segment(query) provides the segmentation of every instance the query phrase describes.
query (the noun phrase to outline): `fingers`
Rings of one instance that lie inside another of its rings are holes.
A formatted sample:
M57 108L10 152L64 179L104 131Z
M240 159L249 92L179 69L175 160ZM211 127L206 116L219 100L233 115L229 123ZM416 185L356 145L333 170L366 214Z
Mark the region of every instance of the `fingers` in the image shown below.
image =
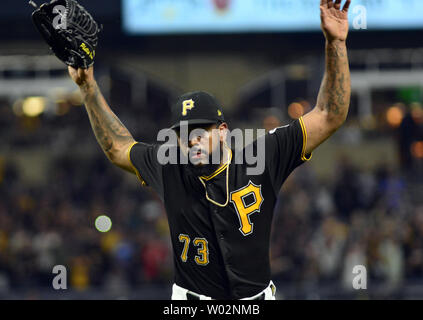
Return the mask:
M341 10L341 6L342 0L321 0L320 3L320 5L321 7L334 8L338 10ZM347 0L344 5L342 9L342 11L347 12L350 6L352 0Z
M349 6L350 8L351 0L347 0L342 10L342 11L347 12L348 12Z

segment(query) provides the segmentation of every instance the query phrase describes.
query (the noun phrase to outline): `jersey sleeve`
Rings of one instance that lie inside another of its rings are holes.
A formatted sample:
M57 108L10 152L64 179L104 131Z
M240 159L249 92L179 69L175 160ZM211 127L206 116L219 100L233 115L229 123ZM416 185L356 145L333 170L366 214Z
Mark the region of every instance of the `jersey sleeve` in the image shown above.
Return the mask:
M279 127L269 131L266 135L266 164L275 193L278 193L283 183L292 171L301 164L311 159L311 154L307 155L305 154L305 150L307 143L307 134L302 117L285 126Z
M163 192L162 166L159 162L157 158L157 153L160 145L154 144L149 144L136 142L129 147L127 152L128 158L138 178L143 186L151 186L162 198Z

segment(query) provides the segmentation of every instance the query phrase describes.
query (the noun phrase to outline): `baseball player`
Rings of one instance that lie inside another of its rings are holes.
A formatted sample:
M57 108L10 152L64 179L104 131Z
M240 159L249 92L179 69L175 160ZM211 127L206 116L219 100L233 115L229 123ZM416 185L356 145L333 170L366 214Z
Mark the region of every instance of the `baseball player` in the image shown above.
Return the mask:
M348 11L350 0L341 7L341 0L321 0L320 5L322 30L326 39L326 69L315 108L289 125L273 129L260 139L265 142L265 170L259 175L247 175L248 162L238 163L234 161L234 151L225 143L228 131L221 106L212 95L205 92L193 92L182 95L174 105L172 111L172 128L179 136L177 148L189 159L188 163L164 164L159 159L161 145L137 142L108 106L94 78L93 69L77 69L69 67L70 76L80 88L94 133L102 149L113 164L136 175L143 185L149 186L159 194L166 208L173 250L174 276L172 299L192 300L225 299L274 300L276 288L272 282L269 258L269 245L273 212L278 193L284 181L295 168L311 158L312 151L334 133L346 120L350 99L350 77L346 43L348 31ZM199 127L203 130L187 139L182 139L182 129L192 132ZM218 152L218 162L209 161L214 153Z

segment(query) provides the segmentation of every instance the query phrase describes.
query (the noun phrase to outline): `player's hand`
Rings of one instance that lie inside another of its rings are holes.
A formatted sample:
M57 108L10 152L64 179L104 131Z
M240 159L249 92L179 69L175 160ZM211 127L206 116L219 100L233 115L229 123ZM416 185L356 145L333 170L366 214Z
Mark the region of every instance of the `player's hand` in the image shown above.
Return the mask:
M76 69L70 66L69 65L68 70L69 74L73 81L80 87L85 85L94 83L95 82L94 77L93 65L87 69L84 69L80 68Z
M341 4L342 0L321 0L320 4L321 18L321 27L325 36L328 41L346 41L348 34L349 27L348 18L348 10L352 0L347 0L342 9Z

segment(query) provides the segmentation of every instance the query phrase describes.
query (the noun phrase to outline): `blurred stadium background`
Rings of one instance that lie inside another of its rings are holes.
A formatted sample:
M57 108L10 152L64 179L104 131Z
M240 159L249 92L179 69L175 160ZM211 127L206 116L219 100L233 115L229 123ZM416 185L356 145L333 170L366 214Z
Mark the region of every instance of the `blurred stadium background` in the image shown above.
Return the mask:
M0 299L169 299L172 280L172 259L165 211L158 198L148 189L141 189L136 178L110 165L96 142L76 87L68 77L66 69L46 48L30 21L31 8L25 1L3 0L0 15L0 268ZM280 299L423 299L423 107L423 10L420 1L362 1L369 13L368 30L351 30L349 41L353 94L347 123L313 154L313 160L294 172L283 187L274 218L271 256L273 276ZM96 77L110 105L138 141L154 142L159 129L169 126L169 104L181 93L194 90L206 90L216 95L223 104L230 127L270 129L289 122L311 109L315 103L324 67L324 38L318 28L318 1L265 0L256 2L257 16L276 11L275 23L260 29L260 20L243 27L235 23L221 30L215 28L239 10L240 0L227 1L191 0L120 1L80 0L104 27L97 54ZM68 290L57 291L52 288L53 265L65 265L68 271ZM368 274L367 290L354 290L351 285L353 265L366 265ZM303 28L284 23L287 12L299 14L303 9L316 20ZM104 214L110 216L114 225L109 233L99 233L94 226L95 217ZM188 25L187 10L195 23L207 20L207 13L213 17L208 26ZM407 11L416 13L422 22L400 14L407 4ZM384 14L377 24L375 12Z

